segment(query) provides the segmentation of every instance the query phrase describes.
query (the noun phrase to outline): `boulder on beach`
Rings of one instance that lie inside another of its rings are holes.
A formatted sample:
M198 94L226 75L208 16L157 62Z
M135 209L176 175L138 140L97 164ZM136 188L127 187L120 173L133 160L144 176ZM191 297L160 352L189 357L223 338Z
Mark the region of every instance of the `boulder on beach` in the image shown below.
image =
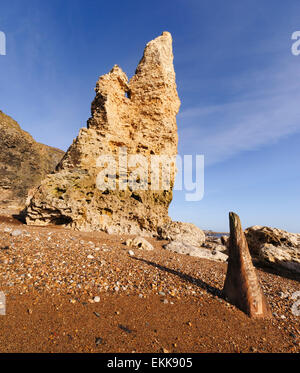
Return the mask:
M279 229L263 226L253 226L245 230L245 233L251 254L255 258L263 265L266 265L278 270L286 270L292 273L300 273L300 234L292 233Z

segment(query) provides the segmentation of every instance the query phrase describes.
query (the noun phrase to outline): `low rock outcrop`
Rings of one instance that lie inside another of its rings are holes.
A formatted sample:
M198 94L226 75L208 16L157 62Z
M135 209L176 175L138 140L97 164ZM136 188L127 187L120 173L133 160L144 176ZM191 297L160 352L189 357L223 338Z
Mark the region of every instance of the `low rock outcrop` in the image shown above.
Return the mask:
M182 242L189 245L196 246L201 246L205 241L205 235L203 231L192 223L188 223L172 221L167 223L163 225L158 228L158 235L160 239L164 240Z
M29 133L23 131L18 123L10 117L0 111L0 145L1 149L0 156L0 204L2 209L6 209L17 210L25 207L25 203L29 190L39 185L42 179L48 174L53 171L65 153L58 149L36 142Z
M214 250L208 249L204 247L197 247L181 241L171 241L171 242L165 245L164 246L165 249L178 253L187 255L204 259L208 259L210 260L226 262L228 258L228 256L222 252L218 250Z
M171 167L174 172L170 172L169 185L163 187L153 188L153 182L164 182L167 177L165 171L151 179L149 175L149 170L142 174L135 175L137 164L130 164L129 159L131 155L143 156L139 162L145 171L145 163L150 167L155 156L165 156L174 160L177 153L177 132L176 117L180 104L177 93L173 63L172 40L170 33L165 32L160 36L148 43L135 74L130 81L120 67L116 66L107 74L100 77L96 86L96 95L91 108L92 115L87 124L87 128L82 128L78 136L70 147L54 173L45 178L28 203L26 222L32 225L62 224L80 230L101 230L111 233L146 234L156 234L158 227L170 222L168 215L168 208L172 198L172 193L175 177L175 167ZM113 164L108 168L103 155L109 163L112 159L117 161L116 169ZM136 179L135 187L139 184L140 188L134 189L129 182L132 177ZM100 172L104 179L99 183Z
M230 225L230 233L229 250L228 267L223 292L225 296L231 303L235 305L251 317L259 318L270 317L271 313L256 274L249 251L248 245L241 224L239 217L235 214L231 212L229 215Z
M251 254L255 258L262 264L272 267L278 270L286 270L292 273L300 273L300 234L290 233L279 229L262 226L254 226L245 230L245 233Z
M158 228L158 235L160 239L167 240L170 242L162 246L167 250L178 253L206 259L225 262L229 256L222 252L227 249L220 244L220 239L218 242L213 238L206 237L205 233L199 228L193 224L181 222L170 222Z

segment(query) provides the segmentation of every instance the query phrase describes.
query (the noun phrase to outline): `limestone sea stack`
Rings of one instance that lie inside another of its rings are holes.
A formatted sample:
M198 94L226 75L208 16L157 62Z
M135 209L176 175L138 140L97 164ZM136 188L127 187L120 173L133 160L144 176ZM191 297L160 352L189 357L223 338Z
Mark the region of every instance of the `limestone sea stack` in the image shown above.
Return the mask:
M251 317L260 318L270 317L271 313L269 307L258 280L249 251L247 241L244 234L239 217L234 213L229 213L230 225L230 232L229 249L228 268L223 291L225 296L231 303L235 305Z
M147 44L142 58L133 77L129 81L122 69L115 65L109 73L100 77L95 87L96 95L91 106L91 115L87 123L87 128L82 128L56 169L55 173L47 176L36 190L28 204L26 214L26 223L33 225L62 224L76 229L88 231L101 230L112 233L146 234L156 232L157 227L169 223L168 208L171 201L175 175L175 166L171 167L169 187L152 189L149 167L155 156L176 157L178 143L176 116L181 105L177 93L173 63L172 38L168 31ZM145 166L142 172L137 174L135 185L140 184L140 189L134 188L127 182L141 163ZM140 163L130 163L130 155L140 155ZM99 185L98 178L107 169L103 183ZM117 161L116 167L111 162L109 169L105 160L109 162L113 159ZM159 177L161 182L166 175L163 171ZM116 189L104 186L112 185L116 182Z

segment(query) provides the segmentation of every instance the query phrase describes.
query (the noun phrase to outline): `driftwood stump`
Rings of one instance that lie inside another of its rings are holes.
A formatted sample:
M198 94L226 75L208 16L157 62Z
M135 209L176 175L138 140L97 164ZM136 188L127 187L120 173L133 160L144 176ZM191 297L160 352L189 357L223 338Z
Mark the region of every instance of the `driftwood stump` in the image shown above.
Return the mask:
M271 312L257 277L255 269L253 265L248 246L241 224L239 217L234 212L229 212L230 228L229 253L227 273L223 290L224 295L229 301L251 317L262 318L271 317Z

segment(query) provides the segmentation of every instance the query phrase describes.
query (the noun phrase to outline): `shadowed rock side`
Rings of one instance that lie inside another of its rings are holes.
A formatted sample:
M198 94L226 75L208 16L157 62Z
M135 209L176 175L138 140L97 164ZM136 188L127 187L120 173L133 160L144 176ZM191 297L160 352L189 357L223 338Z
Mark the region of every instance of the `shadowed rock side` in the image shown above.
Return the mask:
M47 146L36 142L29 133L22 130L17 122L0 111L0 144L1 148L0 157L0 202L1 208L12 209L17 209L24 208L27 195L29 190L39 185L41 181L46 175L54 170L56 166L63 156L64 152L58 149Z
M270 317L271 313L258 280L252 261L245 236L243 232L240 220L236 214L231 212L229 215L230 223L230 234L229 249L228 268L223 291L225 296L231 303L235 305L251 317L259 318Z
M91 107L91 117L87 123L87 128L82 128L58 166L56 172L44 179L28 204L26 220L27 224L44 225L51 223L62 224L80 230L101 230L111 233L149 234L157 231L157 227L169 222L168 207L172 199L172 192L175 176L175 169L172 173L169 188L162 190L151 190L149 178L147 174L140 178L141 185L147 185L149 190L133 190L125 183L136 166L128 164L128 169L122 165L116 169L116 189L99 190L96 186L97 174L103 169L97 165L97 158L102 155L111 155L118 161L120 148L126 148L128 157L133 154L143 155L149 162L151 155L163 155L175 157L177 153L177 134L176 115L179 109L180 103L177 93L173 63L172 40L170 33L165 32L160 36L148 43L135 74L129 82L127 76L116 64L108 74L100 77L96 85L96 95Z

